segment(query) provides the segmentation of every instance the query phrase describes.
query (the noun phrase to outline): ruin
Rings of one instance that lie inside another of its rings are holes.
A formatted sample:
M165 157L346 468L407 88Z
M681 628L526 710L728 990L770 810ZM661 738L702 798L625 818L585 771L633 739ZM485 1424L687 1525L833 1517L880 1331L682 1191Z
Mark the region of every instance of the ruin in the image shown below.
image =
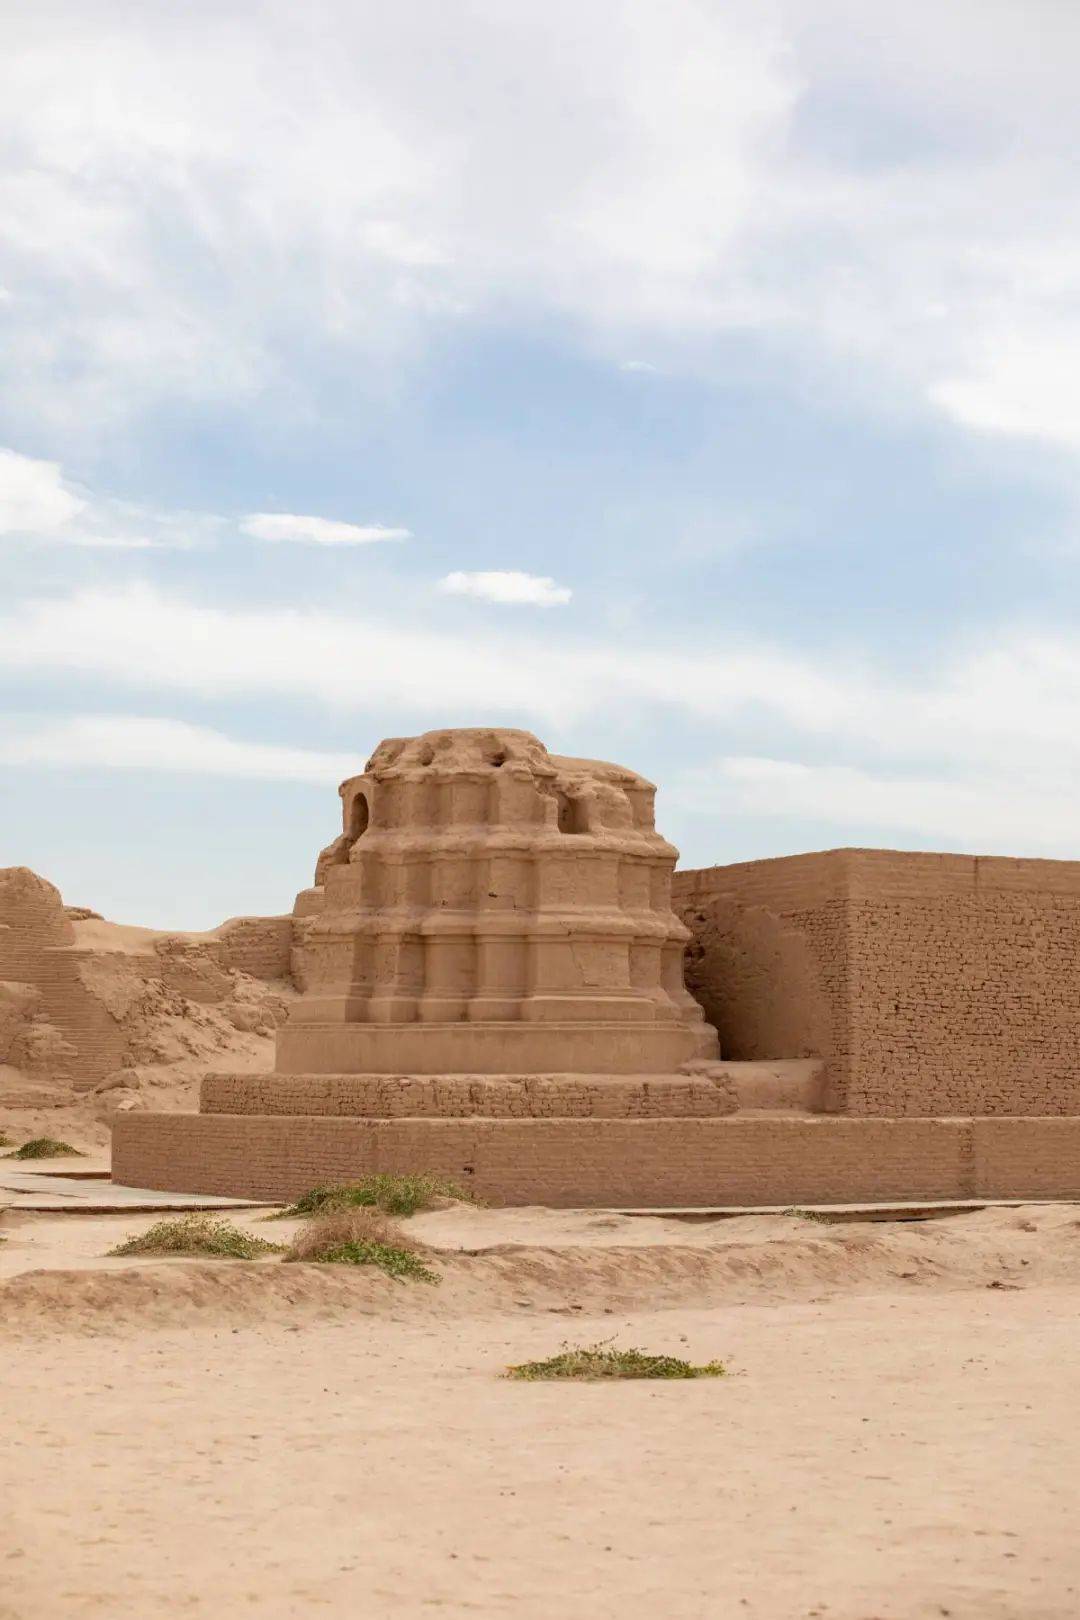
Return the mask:
M289 927L295 1000L278 1032L273 1072L206 1074L198 1114L129 1113L114 1124L114 1179L133 1185L277 1199L370 1171L430 1171L469 1185L481 1196L517 1203L677 1206L1080 1194L1080 864L842 851L674 874L676 852L654 828L652 784L622 766L552 755L527 731L446 730L380 744L363 774L342 783L342 833L319 855L313 886L298 895Z

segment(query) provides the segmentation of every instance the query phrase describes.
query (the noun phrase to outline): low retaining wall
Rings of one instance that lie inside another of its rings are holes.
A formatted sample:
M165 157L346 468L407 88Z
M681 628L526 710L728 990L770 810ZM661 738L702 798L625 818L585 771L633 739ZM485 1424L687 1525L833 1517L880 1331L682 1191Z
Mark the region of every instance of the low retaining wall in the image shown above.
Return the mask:
M315 1116L349 1116L366 1121L390 1118L502 1118L569 1117L638 1118L719 1116L734 1113L738 1105L733 1084L725 1079L663 1076L532 1076L290 1075L273 1072L259 1075L228 1073L206 1075L200 1087L200 1111L211 1114Z
M373 1172L430 1172L461 1181L482 1198L509 1204L541 1203L560 1207L772 1205L991 1197L1039 1198L1080 1197L1080 1117L1052 1118L849 1119L833 1117L746 1117L682 1119L354 1119L313 1116L157 1115L131 1113L117 1119L113 1134L113 1177L119 1184L278 1201L292 1198L314 1185Z

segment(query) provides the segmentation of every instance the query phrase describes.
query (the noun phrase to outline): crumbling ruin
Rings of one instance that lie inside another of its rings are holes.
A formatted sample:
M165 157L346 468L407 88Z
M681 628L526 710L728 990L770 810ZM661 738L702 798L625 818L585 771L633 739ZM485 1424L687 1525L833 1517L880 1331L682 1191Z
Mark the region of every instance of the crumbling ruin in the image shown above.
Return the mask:
M107 1124L114 1114L147 1107L192 1107L200 1071L215 1060L250 1069L265 1068L272 1059L273 1036L294 993L290 976L291 918L238 918L209 933L195 935L110 924L85 907L67 906L55 886L25 867L0 869L0 1109L5 1127L32 1135L74 1132L83 1144L108 1142Z
M844 851L675 875L675 851L654 830L652 785L622 767L551 755L525 731L465 729L382 743L363 774L342 784L342 834L319 856L314 887L299 894L291 924L291 973L300 993L278 1035L273 1072L208 1072L196 1114L129 1113L114 1125L114 1175L129 1184L274 1198L372 1170L437 1172L504 1201L589 1205L789 1204L814 1201L1080 1195L1080 865Z

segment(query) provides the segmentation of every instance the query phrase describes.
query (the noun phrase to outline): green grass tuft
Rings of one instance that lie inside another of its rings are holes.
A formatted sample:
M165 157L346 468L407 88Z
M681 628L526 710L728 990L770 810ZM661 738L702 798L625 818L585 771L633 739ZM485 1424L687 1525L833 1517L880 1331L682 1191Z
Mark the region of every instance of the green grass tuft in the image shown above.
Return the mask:
M356 1242L348 1242L329 1249L319 1255L306 1257L320 1263L340 1263L354 1265L373 1265L395 1279L411 1279L433 1284L440 1282L437 1275L414 1251L372 1240L364 1240Z
M133 1236L108 1252L110 1256L121 1257L145 1255L211 1257L252 1259L281 1251L281 1246L250 1234L221 1219L212 1219L204 1215L193 1215L159 1221L144 1233Z
M590 1346L564 1349L562 1353L544 1360L528 1362L507 1367L507 1377L527 1381L552 1380L655 1379L684 1379L725 1376L726 1370L722 1363L715 1361L699 1366L677 1357L650 1354L634 1348L619 1349L606 1340Z
M826 1213L813 1209L798 1207L789 1207L782 1212L783 1216L819 1223L828 1223L830 1218Z
M29 1160L62 1156L86 1156L68 1143L47 1137L41 1137L26 1142L13 1152L4 1156L11 1159Z
M457 1183L434 1175L371 1174L353 1182L318 1186L305 1193L276 1218L303 1217L351 1207L372 1207L387 1215L407 1216L428 1208L439 1198L474 1202L472 1195Z

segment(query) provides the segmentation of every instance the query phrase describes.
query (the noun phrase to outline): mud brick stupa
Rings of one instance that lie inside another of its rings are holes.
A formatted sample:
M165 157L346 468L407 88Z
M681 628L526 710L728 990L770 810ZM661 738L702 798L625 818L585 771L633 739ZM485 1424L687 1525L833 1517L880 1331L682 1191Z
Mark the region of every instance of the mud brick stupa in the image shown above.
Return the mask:
M615 1122L683 1121L725 1115L738 1106L729 1085L686 1068L718 1056L717 1037L683 982L683 953L689 933L670 908L676 850L654 830L652 785L629 769L595 761L552 756L533 735L519 730L451 730L382 742L362 775L342 783L343 833L319 856L314 887L297 896L293 975L304 993L278 1038L274 1073L206 1076L198 1116L143 1116L117 1134L117 1174L130 1181L273 1196L298 1192L318 1181L379 1169L439 1171L503 1196L564 1202L606 1196L624 1149L607 1135Z
M675 849L654 829L654 787L628 768L551 754L527 731L472 728L383 741L362 774L341 784L343 831L318 857L314 886L298 895L291 919L280 919L299 996L279 1033L273 1072L206 1075L198 1114L126 1113L113 1127L113 1179L130 1185L277 1200L371 1171L438 1173L508 1203L664 1206L1080 1195L1080 865L842 850L677 874ZM698 1001L688 992L682 972L687 941Z

